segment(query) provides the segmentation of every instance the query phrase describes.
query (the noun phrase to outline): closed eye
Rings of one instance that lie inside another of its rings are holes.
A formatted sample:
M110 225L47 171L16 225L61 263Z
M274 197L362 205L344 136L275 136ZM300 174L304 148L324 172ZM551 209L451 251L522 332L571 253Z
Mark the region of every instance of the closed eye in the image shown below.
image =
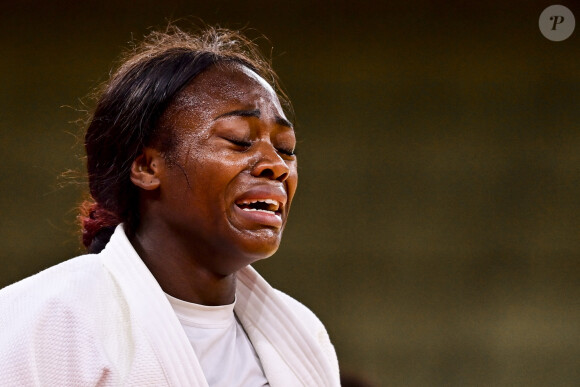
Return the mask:
M277 151L285 155L290 156L295 156L296 154L294 150L289 150L281 148L277 148Z
M251 146L251 142L246 140L242 140L230 138L224 138L224 139L233 144L239 147L247 148Z

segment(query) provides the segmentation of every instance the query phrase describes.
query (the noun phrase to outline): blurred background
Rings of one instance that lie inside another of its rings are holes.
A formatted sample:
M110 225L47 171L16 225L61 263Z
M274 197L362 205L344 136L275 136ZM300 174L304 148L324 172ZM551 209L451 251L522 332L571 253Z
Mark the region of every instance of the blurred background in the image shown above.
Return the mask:
M551 1L470 2L464 1L307 2L247 1L54 1L4 1L0 6L0 185L0 288L82 252L74 216L86 186L58 177L68 170L83 171L82 127L73 122L83 118L85 96L107 76L112 64L130 41L171 20L187 17L232 28L250 27L249 36L266 35L271 41L273 63L294 103L298 138L300 185L280 252L255 266L271 283L305 303L325 322L338 353L342 371L378 386L577 386L580 374L580 27L564 42L549 42L538 30L538 17ZM573 12L580 24L580 3L558 0Z

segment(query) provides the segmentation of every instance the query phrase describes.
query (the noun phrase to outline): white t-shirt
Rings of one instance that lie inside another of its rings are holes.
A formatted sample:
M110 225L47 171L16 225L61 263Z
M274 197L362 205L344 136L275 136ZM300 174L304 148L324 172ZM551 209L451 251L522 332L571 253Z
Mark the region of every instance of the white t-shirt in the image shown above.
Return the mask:
M261 363L250 341L234 313L235 300L231 305L215 306L208 306L191 303L178 299L166 294L196 354L207 381L210 387L229 387L234 386L261 387L269 385L262 368Z

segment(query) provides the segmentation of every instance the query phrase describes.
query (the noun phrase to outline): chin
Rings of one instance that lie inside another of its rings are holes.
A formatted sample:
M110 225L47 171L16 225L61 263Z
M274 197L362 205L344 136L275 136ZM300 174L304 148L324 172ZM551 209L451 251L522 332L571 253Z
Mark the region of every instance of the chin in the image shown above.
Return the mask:
M258 260L265 259L270 257L275 254L278 249L280 245L280 239L275 237L275 240L264 241L259 238L252 238L251 240L247 241L240 246L239 247L239 255L245 257L245 260L250 261L249 263L252 263Z
M257 261L271 257L279 248L281 240L281 232L272 233L272 230L260 230L263 232L254 232L236 235L236 237L226 242L222 241L222 253L227 257L225 262L229 262L226 269L231 273L241 269L246 266L252 264Z
M273 246L261 246L251 249L247 249L244 253L244 255L250 258L254 261L268 258L275 254L279 247L279 242Z
M236 240L237 238L237 249L241 255L249 257L255 257L255 259L260 259L267 258L274 254L278 249L280 245L282 237L282 229L262 229L260 230L255 230L238 234Z

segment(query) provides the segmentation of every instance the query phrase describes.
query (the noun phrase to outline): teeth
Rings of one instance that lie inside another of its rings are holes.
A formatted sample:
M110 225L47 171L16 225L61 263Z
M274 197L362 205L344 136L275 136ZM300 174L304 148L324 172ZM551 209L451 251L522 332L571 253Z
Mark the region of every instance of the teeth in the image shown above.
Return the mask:
M259 202L268 204L272 206L268 212L272 212L276 211L280 208L280 204L277 200L271 199L255 199L251 200L245 200L239 203L241 204L245 204L247 205L255 203L259 203ZM249 210L255 211L259 211L261 210L252 209L246 209Z

